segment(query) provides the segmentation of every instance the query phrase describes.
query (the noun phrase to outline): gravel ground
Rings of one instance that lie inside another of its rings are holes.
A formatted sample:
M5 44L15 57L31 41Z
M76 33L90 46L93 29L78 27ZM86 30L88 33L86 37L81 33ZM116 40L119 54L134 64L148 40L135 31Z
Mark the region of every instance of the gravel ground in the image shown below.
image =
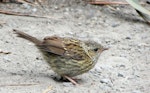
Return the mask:
M44 2L45 6L42 8L38 6L34 6L27 4L0 4L0 9L10 11L14 11L23 13L27 13L32 15L46 16L50 18L40 18L21 16L14 16L10 15L0 14L0 51L11 52L10 54L6 54L0 53L0 63L1 61L0 70L0 92L3 93L150 93L150 32L150 28L136 12L132 7L128 5L111 6L96 6L87 4L83 2L73 1L66 3L66 0L59 2L56 0L51 1L53 2ZM83 75L77 76L80 86L75 86L68 82L61 82L54 79L58 77L51 69L40 54L38 49L33 44L26 40L17 37L12 31L13 28L23 31L40 39L42 39L46 36L54 35L66 37L75 37L81 39L90 39L95 41L101 44L106 47L110 49L102 53L96 66L91 70ZM150 9L150 5L147 5L148 9Z

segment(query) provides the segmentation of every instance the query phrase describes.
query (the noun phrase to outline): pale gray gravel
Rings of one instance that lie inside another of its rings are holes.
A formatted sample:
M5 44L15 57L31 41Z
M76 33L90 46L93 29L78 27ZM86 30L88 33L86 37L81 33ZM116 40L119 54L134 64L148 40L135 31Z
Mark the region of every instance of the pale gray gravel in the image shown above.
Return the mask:
M48 2L49 6L44 7L44 10L38 7L34 7L26 4L21 5L13 4L0 4L0 9L2 9L40 15L41 16L48 15L51 19L39 18L27 17L15 16L0 14L0 50L8 52L11 52L11 54L0 54L0 93L54 93L150 93L150 30L150 26L146 24L143 20L136 12L132 7L123 5L119 6L112 6L117 9L115 11L106 6L95 6L83 3L77 3L73 1L66 4L66 0L62 0L60 3L58 0L51 0L54 2ZM68 82L58 82L53 79L58 76L52 71L39 52L39 50L31 42L17 37L11 30L15 28L42 39L46 36L56 35L66 37L74 37L85 40L86 39L95 41L110 48L101 55L97 64L93 69L83 75L77 76L80 86L75 86ZM150 6L146 6L149 8Z

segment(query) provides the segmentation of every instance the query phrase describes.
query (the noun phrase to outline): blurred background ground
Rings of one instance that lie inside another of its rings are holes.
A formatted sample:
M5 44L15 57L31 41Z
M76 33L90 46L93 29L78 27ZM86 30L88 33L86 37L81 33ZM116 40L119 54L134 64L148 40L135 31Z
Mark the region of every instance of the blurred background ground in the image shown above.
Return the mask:
M42 18L22 16L16 16L10 15L0 14L0 50L3 51L11 52L10 54L6 54L0 53L0 60L1 63L0 68L0 92L3 93L78 93L143 93L149 93L150 81L150 43L150 30L149 25L145 23L142 19L131 6L127 5L100 6L96 5L91 5L83 1L77 0L61 0L43 0L42 4L43 7L36 5L31 5L26 3L22 4L8 3L0 3L0 8L1 10L18 12L26 14L42 16L46 16L48 18ZM41 39L47 36L55 35L69 37L75 37L81 39L90 39L95 41L101 44L106 47L110 48L101 55L97 64L91 71L82 75L78 76L80 86L75 86L68 82L58 82L53 79L58 76L52 71L43 58L36 47L31 43L27 41L17 37L11 30L15 28L37 37ZM150 5L147 5L148 9L150 9ZM147 0L142 0L140 1L144 2Z

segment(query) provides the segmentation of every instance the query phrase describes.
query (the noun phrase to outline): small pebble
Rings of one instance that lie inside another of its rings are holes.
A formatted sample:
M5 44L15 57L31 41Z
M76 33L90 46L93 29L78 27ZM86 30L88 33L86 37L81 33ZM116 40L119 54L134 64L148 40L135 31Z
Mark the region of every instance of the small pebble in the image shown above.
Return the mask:
M79 26L83 25L82 24L81 22L76 24Z
M4 56L6 57L3 57L3 60L6 62L11 62L11 60L8 56Z
M29 9L32 7L28 4L24 3L25 4L22 4L24 8Z
M102 89L102 90L107 91L111 90L112 88L106 85L100 86L100 89ZM96 93L101 93L101 92L96 92ZM106 92L106 93L111 93L111 92ZM102 92L103 93L103 92Z
M104 70L108 70L108 71L113 69L113 67L108 65L101 65L101 69ZM101 72L102 72L102 71L101 70Z
M133 91L131 92L133 93L143 93L139 90L135 90Z
M66 90L65 88L64 93L69 93L70 92L67 88Z
M122 68L123 68L127 67L126 66L122 64L120 65L118 66Z
M65 8L64 12L69 12L71 10L69 8Z
M68 87L75 86L70 82L63 82L63 86Z
M130 40L131 38L132 37L127 37L124 39L126 39Z
M54 8L55 10L59 10L59 7L58 6L54 6Z
M103 83L108 84L110 81L110 79L101 79L100 82Z
M118 77L123 77L125 76L121 73L118 73Z
M101 71L103 70L99 67L95 67L95 71L99 73L103 72Z
M120 54L120 57L127 57L126 54L122 54L124 53Z
M116 27L120 25L115 23L110 26L115 27Z
M33 8L32 11L35 12L37 11L37 8Z

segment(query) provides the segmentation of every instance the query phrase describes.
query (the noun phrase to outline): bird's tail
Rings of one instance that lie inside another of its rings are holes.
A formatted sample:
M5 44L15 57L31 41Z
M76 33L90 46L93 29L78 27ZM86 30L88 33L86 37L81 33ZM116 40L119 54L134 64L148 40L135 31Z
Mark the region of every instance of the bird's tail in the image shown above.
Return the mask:
M12 30L20 37L28 40L32 42L37 45L39 45L43 42L34 37L21 31L14 29Z

